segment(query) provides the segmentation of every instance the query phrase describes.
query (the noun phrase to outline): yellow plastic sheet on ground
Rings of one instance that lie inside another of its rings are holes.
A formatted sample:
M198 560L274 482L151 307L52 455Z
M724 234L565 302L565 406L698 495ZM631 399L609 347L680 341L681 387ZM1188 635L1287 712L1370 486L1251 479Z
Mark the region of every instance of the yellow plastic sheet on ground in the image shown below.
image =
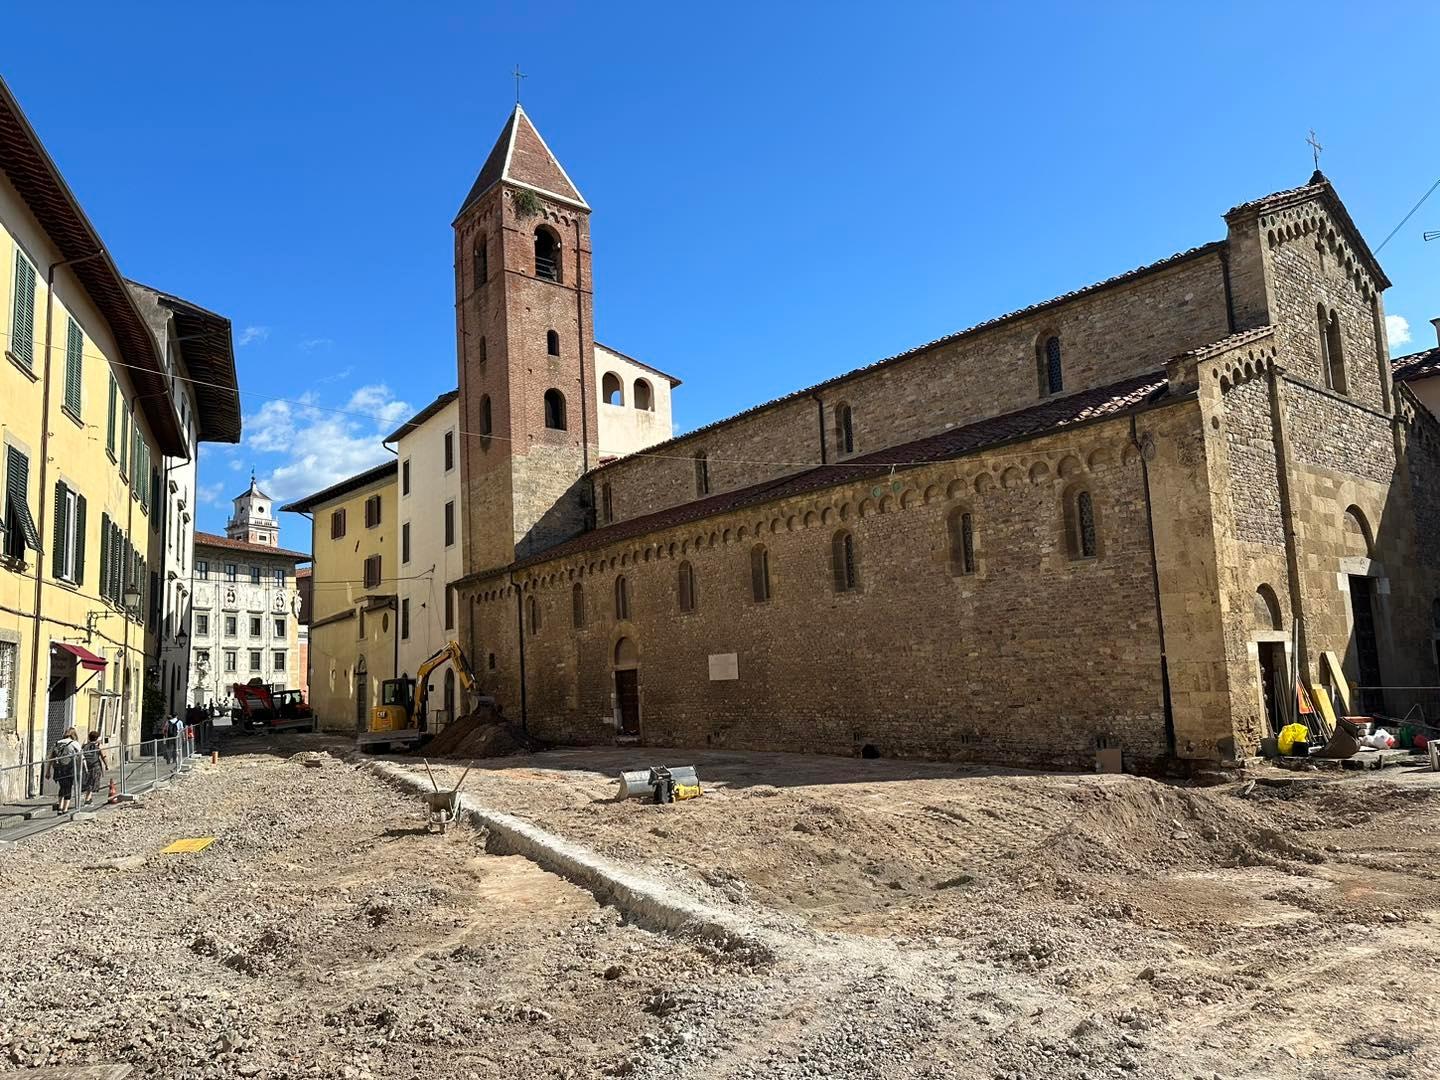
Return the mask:
M214 842L215 837L199 837L176 840L161 850L161 853L171 854L180 853L198 853Z

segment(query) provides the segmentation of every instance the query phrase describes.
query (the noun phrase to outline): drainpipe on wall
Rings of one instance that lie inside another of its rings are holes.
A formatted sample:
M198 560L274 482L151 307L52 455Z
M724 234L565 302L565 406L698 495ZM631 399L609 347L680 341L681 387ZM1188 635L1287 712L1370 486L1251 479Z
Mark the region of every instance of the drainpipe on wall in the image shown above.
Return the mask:
M590 468L588 452L588 397L587 376L584 364L584 354L586 334L583 301L583 284L582 270L583 262L580 249L580 228L578 215L575 221L575 291L577 306L578 359L580 376L580 405L582 429L582 476L589 473Z
M809 395L816 403L819 434L820 461L822 465L827 464L827 453L823 402L818 394L813 393Z
M1294 629L1293 668L1291 673L1296 680L1309 684L1308 645L1297 540L1290 486L1288 437L1284 419L1284 399L1282 391L1283 369L1276 362L1268 370L1268 383L1273 442L1276 462L1278 500L1280 509L1287 567L1287 583Z
M517 608L517 632L519 667L519 681L522 733L528 734L528 703L526 685L526 672L523 597L517 586L516 590ZM512 587L516 586L513 571L509 576Z
M46 493L50 415L54 285L55 273L60 267L72 265L104 255L103 249L79 257L59 260L50 264L46 274L46 310L42 368L42 409L38 478L39 512L36 524L37 536L43 549L46 528L48 499ZM34 580L30 685L32 690L28 710L29 736L29 761L35 762L36 714L43 597L43 551L37 550ZM48 702L49 688L47 676L46 693ZM36 790L26 792L38 795L38 784ZM31 781L27 769L27 784Z
M1168 670L1168 660L1158 572L1158 558L1153 518L1153 512L1148 463L1144 447L1138 437L1137 418L1132 414L1130 419L1131 441L1139 455L1142 471L1147 532L1150 550L1152 587L1155 609L1160 657L1162 700L1167 751L1171 757L1175 757L1176 747L1172 698Z

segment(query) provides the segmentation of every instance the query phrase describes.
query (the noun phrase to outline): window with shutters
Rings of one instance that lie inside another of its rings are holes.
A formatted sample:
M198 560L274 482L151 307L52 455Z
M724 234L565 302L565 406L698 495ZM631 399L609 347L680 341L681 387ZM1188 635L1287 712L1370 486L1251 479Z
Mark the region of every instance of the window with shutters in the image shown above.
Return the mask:
M401 599L400 618L400 636L402 640L408 640L410 636L410 598L406 597Z
M223 565L226 583L236 583L238 579L238 565L234 563L227 563Z
M285 650L277 650L272 653L272 670L277 673L285 673L287 669L287 658Z
M408 564L411 560L411 526L409 522L402 523L401 540L401 558L402 564Z
M848 530L838 530L832 538L832 573L835 592L848 592L856 589L858 585L856 554L853 535Z
M617 621L629 620L629 610L630 612L627 579L622 575L616 578L614 590L614 599L615 617Z
M18 644L10 641L0 641L0 734L14 734L17 730L17 715L15 705L16 668L18 653Z
M119 387L112 372L108 378L107 422L106 427L106 446L107 452L113 461L116 457L117 421L117 408L119 404Z
M368 589L378 588L382 582L381 556L377 554L366 558L364 565L364 587Z
M28 483L29 457L12 445L6 445L5 461L4 556L23 561L26 548L40 552L40 540L28 501Z
M330 519L330 535L331 539L336 539L343 538L346 534L346 513L344 509L339 509L332 512Z
M27 371L33 371L35 346L34 331L36 276L34 268L18 247L16 251L11 334L7 353Z
M209 564L207 560L197 560L195 563L195 575L198 580L209 580Z
M835 410L836 444L838 453L842 455L849 455L854 453L855 444L854 435L853 410L849 404L841 402Z
M118 443L119 451L119 471L123 480L128 478L128 466L129 460L131 415L129 406L122 398L119 403L120 419L120 431Z
M586 623L586 614L583 585L577 581L572 587L572 624L575 629L583 629Z
M249 576L251 584L258 585L261 583L262 575L262 567L255 565L249 565Z
M751 549L751 568L752 600L757 603L769 602L772 595L768 551L763 544L757 544Z
M285 587L286 581L286 573L284 567L277 567L273 569L273 577L274 583L277 588L281 588Z
M444 433L443 440L443 447L444 469L447 472L453 470L455 466L455 432L452 430Z
M63 408L76 420L81 419L81 406L83 378L83 355L84 335L74 317L69 317L67 323L66 357Z
M1063 371L1061 342L1058 335L1051 333L1041 335L1037 341L1037 362L1041 395L1046 396L1059 393L1063 390Z
M683 561L678 565L677 580L677 585L679 609L682 613L690 613L695 610L696 602L695 580L693 566L689 561Z
M557 430L567 430L565 397L558 389L552 388L544 393L544 409L545 425L548 429Z
M237 652L233 651L225 651L224 670L228 673L235 673L237 670Z
M364 505L366 528L378 527L381 523L381 496L377 494L367 498Z
M55 490L55 514L52 553L52 574L56 579L79 585L83 582L86 502L84 498L62 482L57 482Z
M406 458L401 464L401 496L407 496L410 494L410 459Z

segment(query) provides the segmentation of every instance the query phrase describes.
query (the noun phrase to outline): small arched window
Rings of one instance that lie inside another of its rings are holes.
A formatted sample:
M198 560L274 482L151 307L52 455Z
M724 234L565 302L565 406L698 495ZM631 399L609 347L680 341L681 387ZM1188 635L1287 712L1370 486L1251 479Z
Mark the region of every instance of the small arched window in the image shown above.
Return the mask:
M612 372L606 372L602 379L602 400L609 405L624 406L624 391L622 379L616 374Z
M601 516L603 525L613 523L614 519L612 486L609 482L604 482L601 489Z
M547 355L555 357L560 356L560 339L557 331L553 329L547 331L546 338Z
M479 432L482 437L490 437L493 433L493 424L491 400L488 394L481 396L479 414Z
M696 602L694 573L692 565L689 561L682 561L678 566L677 583L679 608L682 613L689 613L694 611Z
M653 411L655 407L652 388L649 382L644 379L637 379L634 384L633 404L637 410L646 411Z
M479 363L483 369L488 359L488 355L486 338L482 335L479 339L478 346L478 355Z
M1075 497L1076 535L1075 539L1077 556L1083 558L1091 558L1097 555L1097 541L1095 517L1091 493L1086 490L1080 490Z
M974 574L976 569L975 558L973 514L966 508L962 506L953 509L948 516L947 525L949 556L952 575L967 575Z
M572 588L572 617L574 629L581 629L585 626L586 616L583 585L577 581Z
M566 405L564 397L558 389L552 388L545 392L544 401L545 426L550 429L557 430L566 430Z
M1063 389L1063 368L1061 342L1057 334L1042 335L1037 352L1041 391L1042 396L1060 393Z
M767 602L772 597L768 552L764 544L756 544L751 551L751 572L752 597L755 603Z
M695 485L697 496L705 496L710 494L710 480L708 468L708 457L704 451L698 451L694 456Z
M1327 387L1341 394L1347 393L1347 385L1344 356L1342 329L1338 314L1334 309L1327 310L1323 304L1319 304L1316 309L1320 336L1322 372Z
M488 281L488 238L482 234L476 241L473 253L473 268L476 287Z
M627 579L622 575L616 578L614 589L614 597L615 617L617 621L624 621L629 619L629 603Z
M853 412L848 403L842 403L835 408L836 445L840 454L848 455L854 453L854 441Z
M539 632L541 624L541 613L537 595L532 593L528 598L527 606L528 614L529 631L532 636Z
M560 247L559 238L549 226L542 225L536 228L534 237L535 273L539 279L557 282L561 281Z
M858 585L855 545L852 534L844 529L835 533L832 539L832 569L835 592L846 592L856 589Z

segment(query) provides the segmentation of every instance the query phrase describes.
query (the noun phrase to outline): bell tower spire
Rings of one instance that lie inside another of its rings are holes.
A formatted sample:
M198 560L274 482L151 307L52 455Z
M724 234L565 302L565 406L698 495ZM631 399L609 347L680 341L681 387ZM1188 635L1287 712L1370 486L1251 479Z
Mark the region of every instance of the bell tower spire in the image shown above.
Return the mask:
M465 560L468 573L497 568L579 533L592 520L587 473L597 461L597 414L595 398L589 206L522 107L517 102L454 221L458 376L463 427L462 481L465 493Z

